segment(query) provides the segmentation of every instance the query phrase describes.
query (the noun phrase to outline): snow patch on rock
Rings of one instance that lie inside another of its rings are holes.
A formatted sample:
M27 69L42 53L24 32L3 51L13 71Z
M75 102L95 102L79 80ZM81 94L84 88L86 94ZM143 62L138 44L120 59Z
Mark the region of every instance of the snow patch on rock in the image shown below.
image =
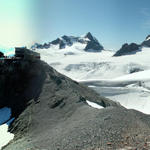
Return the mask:
M86 100L87 104L92 107L98 109L100 109L105 108L103 106L99 105L96 103Z
M12 139L13 141L14 135L14 134L8 132L8 125L6 124L2 125L0 127L0 150L1 150L3 146L7 145Z

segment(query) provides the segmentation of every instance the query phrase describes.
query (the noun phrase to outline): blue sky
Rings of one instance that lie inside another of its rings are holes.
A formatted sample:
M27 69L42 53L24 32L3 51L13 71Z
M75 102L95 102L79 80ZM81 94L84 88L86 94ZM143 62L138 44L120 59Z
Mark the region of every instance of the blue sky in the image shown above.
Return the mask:
M150 0L20 0L1 0L0 5L0 21L1 25L0 32L0 45L7 46L20 46L29 45L35 42L47 42L55 39L63 35L70 35L79 36L84 34L90 31L100 42L106 49L111 49L118 50L124 43L129 42L127 43L135 42L139 43L143 41L148 34L150 34Z

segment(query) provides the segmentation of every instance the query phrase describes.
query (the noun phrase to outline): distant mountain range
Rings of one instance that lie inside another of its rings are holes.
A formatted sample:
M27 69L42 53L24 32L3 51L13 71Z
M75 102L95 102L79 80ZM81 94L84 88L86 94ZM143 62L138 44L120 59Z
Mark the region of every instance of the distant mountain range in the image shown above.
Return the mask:
M36 43L33 45L31 47L32 50L43 49L48 49L53 47L57 47L57 49L65 49L70 47L74 45L75 44L81 44L85 45L83 49L83 51L88 52L100 52L105 49L104 48L94 36L89 32L84 36L79 37L71 36L67 36L65 35L61 37L56 39L56 40L46 43L42 44ZM129 44L127 43L123 44L121 48L117 51L116 52L113 56L119 56L126 55L130 55L140 51L142 47L150 47L150 35L148 35L144 41L140 44L133 43Z
M67 36L65 35L60 38L58 38L55 40L54 41L42 44L36 43L32 46L31 47L32 50L41 49L48 49L52 47L53 46L57 46L59 50L60 49L65 49L66 47L70 47L74 45L75 44L79 43L80 44L85 44L85 46L83 50L89 52L99 52L104 49L104 48L94 36L89 32L84 36L83 37Z

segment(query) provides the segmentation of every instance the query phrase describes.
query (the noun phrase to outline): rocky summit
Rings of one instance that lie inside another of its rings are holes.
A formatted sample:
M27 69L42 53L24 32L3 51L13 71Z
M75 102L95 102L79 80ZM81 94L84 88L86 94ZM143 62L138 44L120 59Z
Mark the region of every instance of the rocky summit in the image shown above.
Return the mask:
M140 51L141 51L142 47L150 47L150 36L149 34L141 44L132 43L130 44L126 43L122 45L122 47L113 55L116 56L129 55L134 54Z
M87 44L85 48L85 51L94 51L94 50L98 52L99 51L103 50L104 49L102 45L99 44L98 40L94 37L92 35L89 31L85 36L85 38L89 39L89 42L88 40Z
M12 118L16 118L9 127L10 132L14 133L15 137L7 146L3 147L3 150L25 150L29 149L38 150L86 150L109 149L117 149L129 147L134 149L138 148L141 149L146 145L148 148L148 143L150 140L150 116L134 110L128 110L117 103L101 96L91 89L59 73L46 63L38 59L29 58L29 59L23 57L19 59L15 58L8 60L4 58L0 65L0 107L10 107L12 110ZM96 103L102 107L100 110L92 107L87 104L87 100Z
M119 56L133 54L139 51L139 47L141 47L135 43L132 43L130 44L127 43L123 45L120 50L119 50L113 55L115 56Z
M66 47L70 47L74 45L75 44L85 44L85 46L84 51L89 52L99 52L104 49L103 47L93 35L89 32L84 36L83 37L67 36L65 35L60 38L58 38L55 40L54 41L42 44L35 43L32 47L31 45L31 49L33 50L40 49L48 49L52 47L52 46L56 46L60 49L65 49Z

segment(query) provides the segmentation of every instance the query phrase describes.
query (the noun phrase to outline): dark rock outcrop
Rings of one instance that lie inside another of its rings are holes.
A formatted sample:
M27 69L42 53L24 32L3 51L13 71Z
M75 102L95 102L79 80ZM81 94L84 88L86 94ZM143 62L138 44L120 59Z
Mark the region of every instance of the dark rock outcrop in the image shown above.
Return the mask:
M61 37L63 38L61 39L64 39L66 41L67 45L71 45L70 46L73 44L70 37L69 37L65 35Z
M6 60L2 63L0 63L0 108L7 106L8 107L12 108L12 117L17 117L27 106L28 101L32 100L31 99L37 100L42 88L43 83L45 79L46 75L42 68L41 69L40 63L32 62L24 60L8 60L10 59ZM31 69L32 67L33 69L33 70ZM38 59L37 62L39 61ZM38 68L39 66L39 70Z
M57 39L53 41L50 43L49 42L49 46L50 48L50 44L57 45L59 45L59 49L61 49L65 48L65 44L61 39L57 38ZM45 46L44 48L46 48Z
M135 43L127 44L129 43L127 43L123 45L122 48L115 53L114 56L118 56L127 55L133 54L141 50L139 50L140 47L141 46Z
M144 41L140 44L132 43L131 44L125 43L120 50L119 50L113 55L116 56L120 56L125 55L136 54L134 53L138 52L142 50L139 48L146 47L150 47L150 35L148 35Z
M144 139L149 140L150 128L150 117L134 110L128 110L116 103L106 98L102 97L91 89L59 73L47 64L39 60L32 62L22 60L18 62L12 62L8 64L1 64L0 71L1 72L0 79L0 106L1 108L5 106L12 108L12 117L16 117L15 121L11 124L9 131L15 134L14 140L3 149L6 150L20 150L33 149L40 150L44 149L49 150L84 150L101 148L102 149L116 149L125 147L127 142L130 146L139 147L143 144L144 146ZM104 107L104 109L98 110L87 105L86 100L94 102Z
M142 42L141 46L150 47L150 35L148 35L145 40L146 41Z

